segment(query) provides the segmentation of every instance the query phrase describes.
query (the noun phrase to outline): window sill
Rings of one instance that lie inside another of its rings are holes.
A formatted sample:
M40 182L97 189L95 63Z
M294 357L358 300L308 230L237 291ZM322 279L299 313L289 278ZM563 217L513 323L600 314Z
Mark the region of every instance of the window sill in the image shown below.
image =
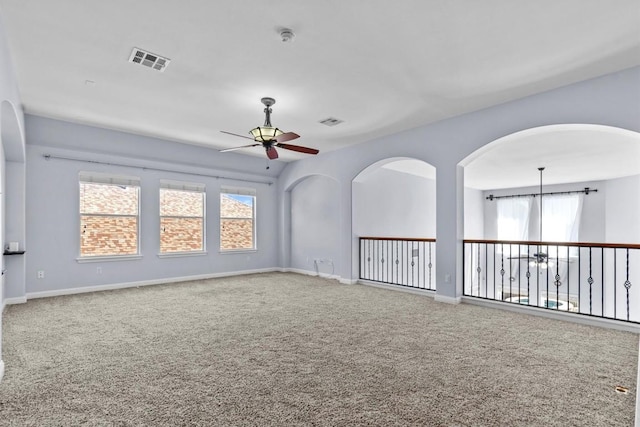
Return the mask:
M75 259L79 263L105 262L124 261L139 260L143 258L142 255L122 255L118 256L103 256L85 257L81 257Z
M256 253L257 251L257 249L235 249L233 250L220 250L220 252L218 252L222 255L229 254L233 254L252 253Z
M208 251L194 251L192 252L181 252L163 253L157 254L158 258L168 258L187 257L200 256L204 256L208 255Z

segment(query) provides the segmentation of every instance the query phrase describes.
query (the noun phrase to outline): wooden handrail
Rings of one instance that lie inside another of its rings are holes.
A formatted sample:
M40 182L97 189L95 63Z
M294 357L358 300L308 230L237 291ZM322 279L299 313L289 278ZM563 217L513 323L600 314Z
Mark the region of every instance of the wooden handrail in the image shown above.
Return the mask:
M388 237L372 237L366 236L368 237L359 237L359 239L364 240L376 240L397 241L401 240L404 241L409 241L430 242L436 242L436 238L410 238Z
M559 246L582 247L616 248L631 249L640 249L640 244L624 244L604 243L582 242L557 242L535 241L522 241L500 240L472 239L464 239L463 243L500 244L519 245L538 246L536 245L545 246Z

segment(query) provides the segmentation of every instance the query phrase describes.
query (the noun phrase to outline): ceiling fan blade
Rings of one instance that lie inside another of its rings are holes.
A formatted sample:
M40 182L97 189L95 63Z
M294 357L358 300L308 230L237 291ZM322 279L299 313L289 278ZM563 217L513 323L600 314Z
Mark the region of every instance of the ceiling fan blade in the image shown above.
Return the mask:
M299 135L293 132L288 132L280 135L275 138L276 142L280 143L296 139L300 137Z
M278 153L275 147L271 146L266 149L267 157L272 160L277 159L278 157Z
M259 143L255 143L257 144L253 144L236 147L220 150L218 151L221 152L225 152L234 151L240 149L258 146L260 146L263 144Z
M309 154L314 154L314 155L319 153L319 150L312 148L311 148L300 146L295 145L278 143L277 145L278 147L293 151Z
M222 133L228 134L234 136L235 136L252 140L254 140L253 138L243 135L241 135L225 131L219 131ZM258 145L260 145L259 143Z

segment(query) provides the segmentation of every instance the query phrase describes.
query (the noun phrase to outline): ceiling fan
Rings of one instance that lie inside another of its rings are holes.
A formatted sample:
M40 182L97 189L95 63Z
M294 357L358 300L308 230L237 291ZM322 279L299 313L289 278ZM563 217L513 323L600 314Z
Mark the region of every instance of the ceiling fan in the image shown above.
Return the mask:
M249 132L253 137L250 137L229 132L221 131L223 133L253 140L256 143L237 147L220 150L220 152L227 152L250 147L254 147L262 145L265 149L268 158L272 160L278 158L278 154L276 147L307 154L318 154L320 150L301 146L284 143L301 137L293 132L284 132L277 128L272 126L270 116L272 112L271 106L275 104L275 99L269 97L265 97L260 100L265 106L265 121L263 126L256 127Z

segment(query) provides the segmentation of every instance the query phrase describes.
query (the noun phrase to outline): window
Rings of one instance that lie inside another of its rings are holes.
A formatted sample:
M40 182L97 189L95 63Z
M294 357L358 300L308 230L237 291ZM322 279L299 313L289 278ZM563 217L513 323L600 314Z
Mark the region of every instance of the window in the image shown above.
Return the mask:
M240 189L222 188L220 202L220 247L221 251L245 250L252 250L256 248L255 239L255 190L251 189Z
M160 184L160 254L194 252L200 252L205 250L204 234L205 188L203 184L183 183L167 181L162 180Z
M133 177L116 177L102 174L81 172L79 177L80 229L80 257L137 255L139 251L138 247L139 213L139 178Z

